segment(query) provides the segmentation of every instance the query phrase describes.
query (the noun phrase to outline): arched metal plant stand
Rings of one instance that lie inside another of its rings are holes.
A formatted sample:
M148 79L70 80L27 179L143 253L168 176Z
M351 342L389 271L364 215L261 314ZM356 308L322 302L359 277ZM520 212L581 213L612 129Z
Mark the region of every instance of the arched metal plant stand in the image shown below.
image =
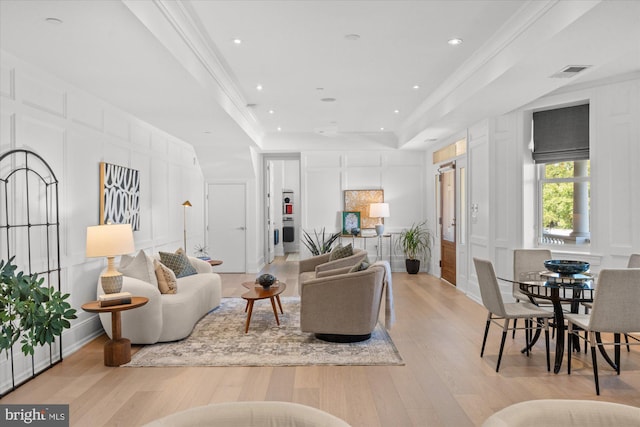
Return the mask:
M58 193L58 181L53 171L42 157L29 150L17 149L3 153L0 157L0 220L0 259L6 260L15 255L14 264L26 274L35 274L44 279L46 285L61 291L59 198ZM15 373L15 356L26 357L18 351L16 356L12 347L9 352L11 371L11 385L5 386L6 378L3 378L0 393L1 397L62 361L62 336L57 339L59 346L59 352L54 352L54 347L49 345L48 365L36 369L35 356L30 356L31 370L30 376L16 383L16 376L24 377L25 373ZM5 362L4 355L0 355L0 363Z

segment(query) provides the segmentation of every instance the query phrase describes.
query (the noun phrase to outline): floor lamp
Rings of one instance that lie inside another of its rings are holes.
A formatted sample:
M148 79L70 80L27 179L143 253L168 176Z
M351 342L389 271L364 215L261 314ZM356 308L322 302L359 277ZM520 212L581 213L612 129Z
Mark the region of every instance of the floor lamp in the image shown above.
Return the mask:
M186 242L187 238L186 221L186 208L188 207L192 207L192 204L187 200L182 204L183 208L183 214L184 224L183 228L184 244L184 249L185 253L187 253L187 249Z

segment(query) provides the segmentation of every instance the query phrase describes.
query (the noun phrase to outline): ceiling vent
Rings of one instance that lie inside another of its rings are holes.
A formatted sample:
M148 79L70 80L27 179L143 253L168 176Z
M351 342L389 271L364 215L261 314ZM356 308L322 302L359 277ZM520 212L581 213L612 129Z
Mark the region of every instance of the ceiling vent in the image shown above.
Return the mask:
M571 78L575 76L579 73L590 67L589 65L571 65L567 66L558 72L550 76L552 78Z

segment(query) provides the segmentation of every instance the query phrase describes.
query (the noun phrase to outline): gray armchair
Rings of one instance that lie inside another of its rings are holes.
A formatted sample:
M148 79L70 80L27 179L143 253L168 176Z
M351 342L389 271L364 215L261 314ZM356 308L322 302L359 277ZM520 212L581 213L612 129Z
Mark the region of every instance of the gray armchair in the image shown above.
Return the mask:
M382 263L375 263L365 270L356 272L341 272L334 270L337 274L311 279L300 283L301 302L300 325L302 331L315 333L318 338L326 341L339 342L355 342L369 339L377 323L384 289L386 269Z
M299 293L301 294L302 283L308 280L323 276L324 275L331 270L340 269L346 269L342 272L346 272L352 267L367 257L367 252L364 250L354 248L351 256L330 261L330 253L323 254L299 261Z

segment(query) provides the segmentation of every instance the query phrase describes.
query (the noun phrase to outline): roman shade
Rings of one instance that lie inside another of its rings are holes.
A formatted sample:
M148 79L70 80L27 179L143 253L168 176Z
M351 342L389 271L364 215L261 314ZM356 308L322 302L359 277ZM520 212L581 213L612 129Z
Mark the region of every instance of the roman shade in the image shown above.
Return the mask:
M534 141L533 158L535 163L554 163L564 161L585 160L589 159L589 104L575 106L542 111L533 113L533 135Z

